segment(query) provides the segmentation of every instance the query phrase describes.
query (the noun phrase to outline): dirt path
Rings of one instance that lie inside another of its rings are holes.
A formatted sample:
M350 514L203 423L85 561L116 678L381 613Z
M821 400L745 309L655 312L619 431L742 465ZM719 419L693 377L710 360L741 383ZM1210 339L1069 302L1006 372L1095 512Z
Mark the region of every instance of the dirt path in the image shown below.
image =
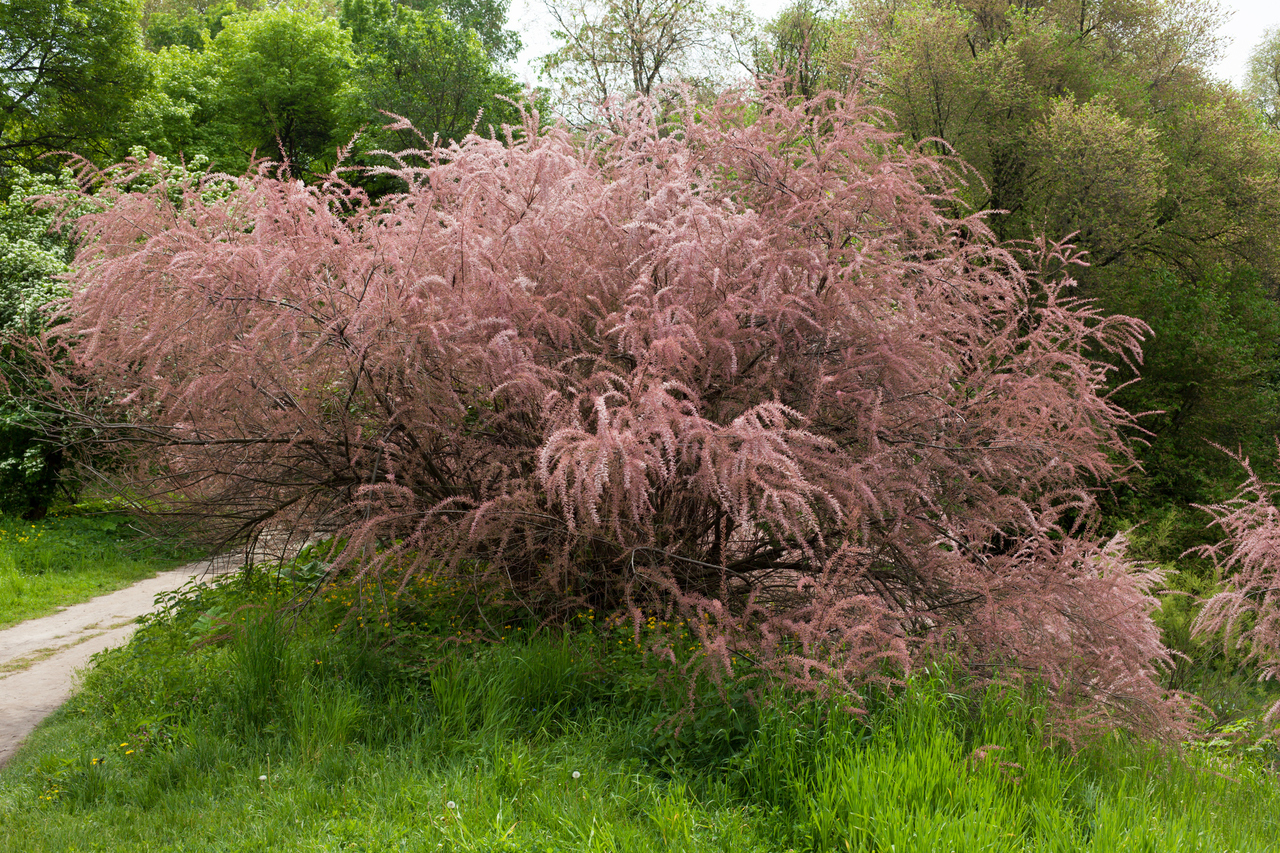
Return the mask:
M155 595L179 588L194 576L203 575L214 566L214 561L206 560L163 573L129 587L64 609L50 616L26 621L0 632L0 769L4 766L34 727L70 697L75 673L97 652L125 643L136 629L138 617L153 611ZM225 557L217 561L223 567Z

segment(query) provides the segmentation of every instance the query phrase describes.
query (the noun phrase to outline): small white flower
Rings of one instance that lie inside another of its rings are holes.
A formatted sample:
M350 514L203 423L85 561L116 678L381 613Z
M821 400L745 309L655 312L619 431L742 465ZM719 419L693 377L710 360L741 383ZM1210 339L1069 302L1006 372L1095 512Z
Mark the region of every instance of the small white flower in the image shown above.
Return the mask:
M581 776L581 772L574 770L571 775L574 780L579 779Z
M446 808L450 810L455 810L457 807L456 803L451 800L446 803Z
M260 782L264 782L268 780L266 775L261 775L257 778Z

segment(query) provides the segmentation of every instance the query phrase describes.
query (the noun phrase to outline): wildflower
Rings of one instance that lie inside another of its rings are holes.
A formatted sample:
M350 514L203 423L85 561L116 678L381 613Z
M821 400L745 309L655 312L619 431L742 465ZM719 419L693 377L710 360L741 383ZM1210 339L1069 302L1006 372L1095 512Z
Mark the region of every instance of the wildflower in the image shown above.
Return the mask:
M446 803L446 808L450 810L456 810L457 804L451 800Z
M261 782L266 782L268 777L264 774L259 776L258 779Z
M572 772L571 777L576 780L580 778L582 774L578 771L576 770Z

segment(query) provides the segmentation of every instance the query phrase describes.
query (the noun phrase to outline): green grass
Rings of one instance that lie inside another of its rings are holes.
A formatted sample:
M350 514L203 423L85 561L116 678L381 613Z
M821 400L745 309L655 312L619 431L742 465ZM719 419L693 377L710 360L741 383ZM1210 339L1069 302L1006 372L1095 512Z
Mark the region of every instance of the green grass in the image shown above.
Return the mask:
M891 702L885 702L865 722L774 702L743 761L744 794L753 802L772 805L777 834L791 830L793 844L804 850L913 851L1205 851L1261 851L1274 849L1274 834L1280 827L1280 787L1262 755L1244 758L1221 745L1193 748L1179 756L1116 734L1073 755L1045 747L1025 696L988 691L979 703L951 692L944 681L919 678Z
M1280 833L1280 791L1267 749L1245 749L1225 739L1173 753L1118 734L1073 754L1047 743L1035 696L954 685L943 670L919 673L896 696L868 695L863 716L780 692L753 706L738 692L702 691L702 705L676 729L662 722L683 685L621 633L585 612L567 631L552 632L489 612L496 634L481 630L457 589L424 581L399 594L375 586L325 588L305 611L287 607L291 594L309 595L317 574L304 557L294 581L266 578L189 586L124 649L102 656L77 697L41 728L0 777L0 851L144 850L595 851L1097 851L1270 851Z
M0 516L0 628L57 611L59 607L80 602L123 587L192 558L194 554L158 544L141 534L124 515L70 512L33 522Z

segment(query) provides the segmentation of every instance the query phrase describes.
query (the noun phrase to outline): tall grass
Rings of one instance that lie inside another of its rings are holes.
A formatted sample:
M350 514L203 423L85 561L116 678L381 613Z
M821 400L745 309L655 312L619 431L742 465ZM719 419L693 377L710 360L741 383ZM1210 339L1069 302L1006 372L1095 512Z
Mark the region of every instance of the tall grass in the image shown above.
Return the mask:
M1273 770L1260 762L1215 755L1211 748L1188 746L1181 755L1116 734L1072 754L1046 744L1043 726L1027 696L993 689L976 698L957 694L944 678L924 673L865 718L853 718L834 705L767 703L757 737L737 762L743 799L771 807L775 828L801 850L904 851L1220 851L1273 849L1275 832L1280 829L1280 790Z
M398 594L372 587L331 586L306 610L291 609L290 585L259 577L256 585L192 586L128 646L103 656L79 694L0 776L0 850L149 850L756 851L1265 851L1280 833L1280 790L1264 753L1239 750L1225 741L1171 753L1119 736L1072 754L1047 742L1035 695L966 689L941 669L918 674L894 695L864 696L865 716L779 692L752 706L740 694L701 690L699 707L662 726L687 689L618 630L597 626L589 613L561 632L488 613L496 634L466 620L458 592L425 582Z

